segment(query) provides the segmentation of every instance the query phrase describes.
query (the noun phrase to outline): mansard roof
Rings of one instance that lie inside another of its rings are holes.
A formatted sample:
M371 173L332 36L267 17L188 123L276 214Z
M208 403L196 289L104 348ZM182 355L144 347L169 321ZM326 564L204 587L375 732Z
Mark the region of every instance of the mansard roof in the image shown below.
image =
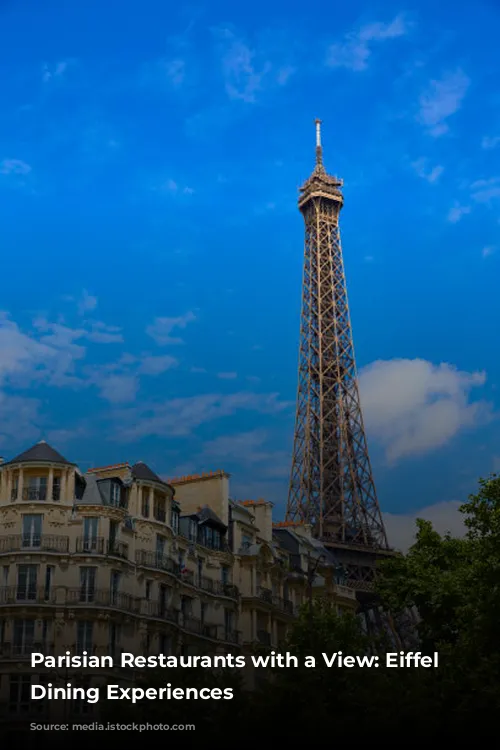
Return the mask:
M163 480L145 463L140 461L134 464L131 469L132 474L136 479L155 482L165 485L168 484Z
M36 463L52 463L65 464L69 466L74 465L65 458L45 441L42 440L20 454L7 463L13 464L33 462Z

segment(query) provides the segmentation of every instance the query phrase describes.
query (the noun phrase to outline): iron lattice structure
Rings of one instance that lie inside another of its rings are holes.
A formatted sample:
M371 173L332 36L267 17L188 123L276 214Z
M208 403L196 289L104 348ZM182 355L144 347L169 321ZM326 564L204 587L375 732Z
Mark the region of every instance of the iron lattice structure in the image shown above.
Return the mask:
M341 556L350 583L368 581L373 577L374 563L378 554L387 554L389 548L372 475L360 403L339 227L339 214L343 205L342 180L327 174L323 166L320 121L316 121L316 165L312 174L300 189L299 208L305 220L305 241L297 406L291 474L286 520L311 524L314 536Z

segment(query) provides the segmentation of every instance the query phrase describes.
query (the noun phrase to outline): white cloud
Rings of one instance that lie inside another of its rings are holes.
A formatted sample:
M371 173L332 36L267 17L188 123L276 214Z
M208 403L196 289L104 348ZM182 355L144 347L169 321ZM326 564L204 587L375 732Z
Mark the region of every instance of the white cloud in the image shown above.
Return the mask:
M68 60L64 60L58 62L51 66L47 64L43 65L42 79L45 84L55 79L58 79L63 77L72 61Z
M470 206L462 206L457 204L451 208L447 216L447 220L451 223L458 223L463 216L470 214L471 210Z
M99 387L101 398L111 403L127 403L135 400L139 385L137 378L133 375L117 374L110 374L99 379Z
M89 294L88 290L83 290L81 298L78 303L78 310L81 315L92 311L96 309L98 302L97 298Z
M472 193L472 199L478 203L488 204L495 199L500 198L500 176L495 176L490 178L477 180L471 184L470 188Z
M466 530L463 520L463 515L459 512L460 502L442 502L421 509L410 514L396 514L384 513L383 516L390 545L399 550L406 552L415 541L416 529L416 520L420 518L431 521L436 531L442 535L448 532L455 537L463 537Z
M492 255L496 252L496 248L492 246L487 246L482 249L482 258L486 258Z
M497 148L500 144L500 136L491 137L485 136L482 140L481 145L483 149L490 150Z
M437 181L444 171L444 167L440 165L435 166L431 168L428 166L428 162L426 158L421 158L411 164L415 171L418 176L424 179L430 183L433 183Z
M220 372L216 374L219 379L232 380L237 378L237 373L235 372Z
M418 119L427 129L430 135L438 137L450 131L447 120L459 110L470 85L470 79L460 69L444 74L440 79L432 80L427 88L420 97Z
M25 175L29 174L32 170L31 166L25 162L21 160L15 159L4 159L0 164L0 174L9 175Z
M173 357L168 355L162 356L144 356L138 370L139 374L152 375L158 375L177 366L178 360Z
M259 94L266 90L286 85L295 71L293 66L286 64L276 64L270 60L271 51L266 44L261 44L259 48L253 48L242 38L229 28L217 28L212 30L218 45L218 51L220 55L223 79L226 93L229 99L242 101L246 103L255 103Z
M172 337L171 334L176 328L185 329L188 324L196 319L194 313L190 311L184 315L174 318L168 318L160 317L155 319L153 323L146 330L147 335L151 337L157 344L162 346L183 343L182 339L176 337Z
M368 60L372 52L372 47L374 43L402 37L408 33L410 26L403 16L399 15L389 23L374 22L366 25L357 31L348 33L342 42L333 44L328 48L326 63L329 67L342 67L354 71L364 71L368 66Z
M443 446L463 429L474 427L484 419L489 419L492 407L484 401L470 402L470 391L485 384L486 374L479 372L472 373L461 371L446 363L435 365L424 360L395 359L388 361L376 361L362 370L359 379L364 417L367 429L384 448L387 460L392 463L404 457L421 454Z

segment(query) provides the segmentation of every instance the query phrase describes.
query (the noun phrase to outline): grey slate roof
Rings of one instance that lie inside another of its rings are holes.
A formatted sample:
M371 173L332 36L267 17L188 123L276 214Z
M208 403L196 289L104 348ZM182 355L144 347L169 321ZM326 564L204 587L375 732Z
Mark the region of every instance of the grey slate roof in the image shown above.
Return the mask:
M59 453L47 443L44 441L40 441L27 450L23 452L7 463L40 462L46 462L70 465L74 465L69 462Z
M86 483L83 495L80 499L76 501L76 504L91 505L102 505L104 504L97 479L93 474L85 474L84 478Z
M215 523L224 528L226 528L226 526L223 522L217 515L209 506L205 505L198 511L197 515L200 523L211 521Z
M165 482L143 462L136 462L132 467L131 471L133 476L137 479L156 482L164 485L168 484Z

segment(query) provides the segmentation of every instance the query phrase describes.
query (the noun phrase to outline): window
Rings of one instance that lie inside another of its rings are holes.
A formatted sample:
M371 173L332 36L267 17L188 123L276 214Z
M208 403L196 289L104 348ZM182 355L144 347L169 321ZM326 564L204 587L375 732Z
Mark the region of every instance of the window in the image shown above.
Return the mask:
M171 511L171 527L174 533L177 534L179 533L179 513L178 509L174 506Z
M22 544L23 548L29 547L30 548L39 548L41 545L41 537L43 516L41 515L23 515L22 520Z
M230 610L226 609L224 612L224 625L225 629L226 637L233 632L234 628L234 612Z
M241 547L245 550L249 548L252 544L252 539L249 535L243 534L242 537L242 543Z
M3 566L3 586L6 587L8 586L9 572L9 566L7 565L8 566Z
M189 540L193 542L196 542L198 537L198 527L197 523L194 519L190 519L189 524Z
M29 710L31 701L31 677L28 675L10 675L9 694L9 711L13 713L26 712Z
M206 608L206 604L202 602L200 606L200 616L201 624L203 625L205 622Z
M166 538L160 535L156 535L156 552L158 560L158 564L161 564L162 559L166 551L165 546Z
M219 531L217 530L213 530L213 549L220 550L221 548L221 535Z
M18 568L17 589L16 594L17 600L36 600L37 575L37 565L19 565Z
M204 558L198 558L197 564L198 570L198 581L200 582L203 575Z
M121 576L120 572L116 571L111 571L110 580L110 584L111 604L116 605L118 602L118 596Z
M145 582L145 598L148 602L150 600L151 596L152 585L152 581L149 580Z
M181 597L181 610L182 614L186 617L190 617L191 616L192 608L192 599L188 597Z
M24 493L24 499L32 501L45 501L47 498L47 477L29 477L29 485Z
M15 655L22 655L30 653L33 649L34 636L35 630L35 620L29 619L24 620L14 620L13 627L13 650Z
M159 616L164 617L167 611L169 594L168 588L165 584L160 584L159 591Z
M110 623L109 628L109 651L111 656L116 658L118 654L120 639L120 627L115 623Z
M79 620L77 623L77 634L76 653L80 655L85 651L92 654L93 648L93 621L89 620Z
M60 500L61 492L61 477L59 476L54 476L53 480L52 499L52 500L56 502Z
M229 571L228 567L222 565L221 570L221 581L223 585L225 585L229 583Z
M47 565L46 568L45 575L44 598L45 602L46 601L50 600L51 588L53 577L54 570L54 566Z
M95 567L80 567L80 602L87 603L93 602L95 599L95 591L96 569Z
M112 482L111 487L111 504L119 508L121 500L121 486L116 482Z
M94 552L98 551L98 529L99 517L84 517L84 524L83 549L84 552Z
M160 653L164 654L165 655L169 655L171 652L171 637L168 636L164 634L160 634Z
M149 494L148 496L147 491L144 487L143 490L141 508L141 512L143 517L148 518L150 510L149 505Z

